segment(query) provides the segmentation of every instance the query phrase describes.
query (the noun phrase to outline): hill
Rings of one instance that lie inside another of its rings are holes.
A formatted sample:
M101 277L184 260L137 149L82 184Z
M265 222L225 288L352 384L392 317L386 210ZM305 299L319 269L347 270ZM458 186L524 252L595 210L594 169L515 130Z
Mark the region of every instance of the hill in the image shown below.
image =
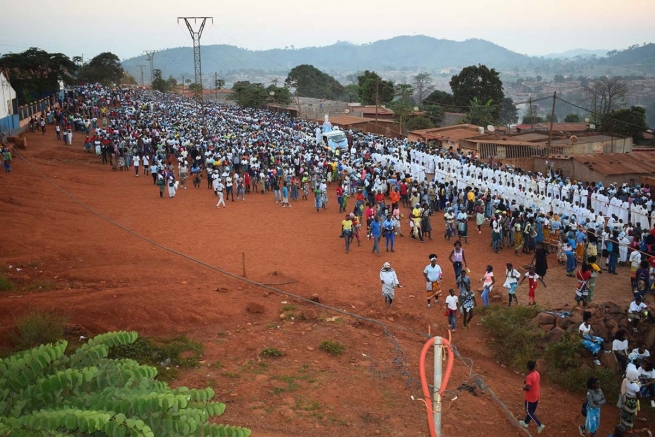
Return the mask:
M634 45L622 51L612 51L608 52L608 57L605 63L608 65L632 65L655 66L655 43L651 43L640 46L638 45Z
M564 59L572 59L580 56L583 58L590 57L594 55L598 57L602 57L607 56L608 50L604 49L594 50L578 48L559 53L552 53L544 56L544 58L551 59L557 59L555 58Z
M488 41L477 39L458 41L421 36L400 36L361 45L341 42L326 47L311 47L299 49L276 49L261 51L254 51L228 45L208 45L201 48L203 72L217 72L224 74L240 70L258 71L262 73L279 72L286 72L298 65L309 64L327 72L361 71L366 69L381 70L434 70L454 68L458 69L468 65L481 63L493 68L502 69L527 65L533 58L509 50ZM154 67L161 69L165 78L169 75L176 77L193 72L193 53L191 47L179 47L160 51L155 56ZM140 77L139 64L147 64L145 56L140 56L123 61L124 68L136 77Z

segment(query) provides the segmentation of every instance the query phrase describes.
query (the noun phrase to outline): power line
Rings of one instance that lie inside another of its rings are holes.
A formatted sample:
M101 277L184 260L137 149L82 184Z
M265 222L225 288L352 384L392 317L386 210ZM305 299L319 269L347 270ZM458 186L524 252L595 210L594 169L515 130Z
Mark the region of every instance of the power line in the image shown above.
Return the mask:
M609 120L612 120L626 125L636 127L644 130L641 132L649 132L650 129L644 129L644 125L639 125L622 120L611 117L607 114L602 114L598 112L578 105L567 101L557 96L557 99L564 103L568 104L574 107L590 113L596 116L599 116Z

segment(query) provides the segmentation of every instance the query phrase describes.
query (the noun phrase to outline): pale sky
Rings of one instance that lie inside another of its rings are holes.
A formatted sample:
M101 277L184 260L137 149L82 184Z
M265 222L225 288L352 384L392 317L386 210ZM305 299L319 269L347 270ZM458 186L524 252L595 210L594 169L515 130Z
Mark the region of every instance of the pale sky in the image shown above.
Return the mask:
M519 53L538 56L577 48L598 49L622 49L631 45L655 41L655 31L651 21L655 11L655 0L625 0L620 3L608 0L468 0L464 1L420 0L405 2L381 0L332 0L324 3L301 0L247 0L233 1L195 0L191 2L176 0L113 0L104 3L85 0L33 0L23 4L14 0L0 0L0 8L7 13L0 28L0 53L22 51L32 46L64 53L70 56L84 55L85 60L105 51L113 52L123 59L139 55L144 51L191 45L191 38L184 24L175 22L178 16L214 16L214 23L208 22L201 40L202 45L227 44L259 50L289 46L301 47L330 45L340 40L360 44L401 35L423 35L460 41L471 38L485 39Z

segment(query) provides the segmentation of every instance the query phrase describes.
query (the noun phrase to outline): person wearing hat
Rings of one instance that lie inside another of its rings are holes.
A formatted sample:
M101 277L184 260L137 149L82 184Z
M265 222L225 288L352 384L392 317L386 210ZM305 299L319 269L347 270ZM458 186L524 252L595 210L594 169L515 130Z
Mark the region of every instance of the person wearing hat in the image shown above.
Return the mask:
M390 264L389 262L385 262L380 272L380 278L382 286L382 294L385 299L385 303L389 304L390 309L392 306L396 287L400 288L401 286L397 277L395 270L391 268Z

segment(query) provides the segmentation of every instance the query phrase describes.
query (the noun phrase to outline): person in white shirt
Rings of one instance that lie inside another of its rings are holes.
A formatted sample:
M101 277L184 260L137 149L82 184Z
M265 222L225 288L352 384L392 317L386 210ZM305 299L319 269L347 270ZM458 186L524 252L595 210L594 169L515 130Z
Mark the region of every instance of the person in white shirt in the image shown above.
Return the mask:
M135 172L135 176L138 177L139 175L140 156L137 154L135 154L133 158L133 163Z
M627 334L624 329L621 329L616 332L615 338L612 344L612 350L617 360L621 366L621 373L625 372L626 367L628 362L628 345Z
M459 299L455 294L455 290L451 288L449 291L449 296L446 297L445 302L447 313L448 321L451 331L455 333L457 315L457 311L458 307Z
M640 384L641 384L641 398L650 398L651 407L655 408L655 371L650 361L646 360L642 364L638 371Z
M388 303L390 308L392 307L394 296L396 286L397 287L401 287L399 281L395 272L391 267L389 262L385 262L380 272L380 278L382 286L382 293L385 299L385 303Z
M220 179L217 179L214 181L215 185L215 190L218 197L218 201L215 208L219 209L220 205L222 204L225 209L226 205L224 201L224 193L225 187Z
M638 327L639 321L646 317L653 322L653 317L650 313L650 309L648 305L642 302L642 297L639 293L635 297L634 301L631 302L628 311L628 321L633 323L633 331L638 333Z
M426 283L426 287L427 307L430 308L430 303L433 298L436 304L438 299L442 293L441 289L442 271L441 267L436 263L437 259L437 254L429 254L430 264L426 266L423 273Z
M518 280L520 277L520 273L513 267L512 263L507 263L506 268L506 278L505 282L502 286L508 289L508 307L511 307L512 300L514 300L518 306L518 299L516 295L516 291L518 284Z

